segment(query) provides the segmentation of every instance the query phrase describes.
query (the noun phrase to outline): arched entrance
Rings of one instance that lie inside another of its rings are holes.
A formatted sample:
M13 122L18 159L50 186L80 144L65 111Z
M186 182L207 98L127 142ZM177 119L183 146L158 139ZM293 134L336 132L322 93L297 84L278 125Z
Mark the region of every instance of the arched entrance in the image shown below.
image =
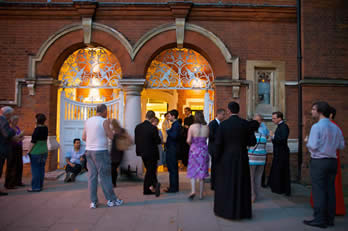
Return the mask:
M114 118L119 120L123 125L123 106L124 104L123 91L121 91L119 81L122 77L122 71L118 60L111 52L104 48L100 47L88 48L80 49L71 54L64 62L60 69L58 78L62 83L62 87L58 90L57 127L57 136L60 144L59 163L60 167L65 166L65 154L73 148L73 138L81 138L85 120L96 114L96 105L102 103L106 104L108 108L108 118Z
M204 111L206 121L209 122L213 117L213 105L214 92L212 88L212 84L214 79L214 73L208 61L199 53L193 49L183 48L182 49L174 48L172 49L167 49L163 51L153 59L146 73L146 82L145 89L142 95L143 113L147 110L154 110L161 121L164 119L164 114L167 110L176 109L179 111L179 117L183 117L183 112L185 107L189 107L194 111L200 110Z

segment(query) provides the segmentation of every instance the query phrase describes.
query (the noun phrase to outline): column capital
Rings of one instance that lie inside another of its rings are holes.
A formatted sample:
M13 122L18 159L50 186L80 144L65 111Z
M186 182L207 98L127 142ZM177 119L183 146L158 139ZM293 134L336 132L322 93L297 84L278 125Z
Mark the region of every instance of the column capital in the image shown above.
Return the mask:
M144 86L146 80L144 79L122 79L118 82L120 82L126 92L126 95L133 95L140 96L140 92L141 92Z

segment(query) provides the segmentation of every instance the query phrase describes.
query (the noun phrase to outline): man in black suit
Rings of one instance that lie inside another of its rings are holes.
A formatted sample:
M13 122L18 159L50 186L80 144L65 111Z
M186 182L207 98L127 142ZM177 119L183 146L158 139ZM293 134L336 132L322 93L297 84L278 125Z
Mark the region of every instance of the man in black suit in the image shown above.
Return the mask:
M159 155L158 146L161 142L157 127L156 127L151 124L151 120L156 117L154 111L148 111L146 114L146 120L142 123L137 125L135 129L135 138L136 152L137 156L141 156L146 169L146 173L145 175L143 192L145 196L146 195L155 194L157 198L160 194L160 183L158 183L156 174L157 172L157 162L159 159Z
M224 120L225 116L225 109L221 109L221 108L217 110L217 114L216 118L209 123L209 136L208 151L211 156L211 190L214 190L215 178L215 157L216 153L215 138L217 130L220 125L220 123Z
M290 197L291 191L290 175L289 158L290 153L287 140L289 135L289 129L283 120L283 113L279 112L272 112L272 122L278 126L274 134L270 130L270 135L272 139L273 147L273 157L271 170L268 183L272 191L272 192L280 194L285 194Z
M216 159L215 184L214 213L218 216L229 219L236 219L251 218L252 214L251 207L251 184L247 146L254 146L256 143L256 139L253 131L249 127L248 122L238 116L239 110L239 104L235 102L231 102L227 105L231 113L231 117L223 121L218 129L215 140L216 150L215 161Z

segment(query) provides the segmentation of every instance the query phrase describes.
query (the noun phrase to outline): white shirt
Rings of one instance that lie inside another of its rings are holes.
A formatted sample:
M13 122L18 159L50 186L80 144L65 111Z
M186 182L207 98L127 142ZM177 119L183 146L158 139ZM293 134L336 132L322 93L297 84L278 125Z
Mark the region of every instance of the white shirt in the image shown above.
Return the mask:
M94 116L87 120L85 124L86 136L86 150L91 151L103 151L108 150L108 141L105 130L104 129L103 124L106 119L100 116Z

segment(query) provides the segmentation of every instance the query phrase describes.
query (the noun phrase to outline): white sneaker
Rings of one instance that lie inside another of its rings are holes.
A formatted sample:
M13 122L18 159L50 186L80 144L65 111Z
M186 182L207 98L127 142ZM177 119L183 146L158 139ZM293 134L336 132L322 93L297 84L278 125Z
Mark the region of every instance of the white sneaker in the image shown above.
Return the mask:
M119 206L123 204L123 200L117 199L114 201L112 201L108 200L107 202L107 206L110 207Z
M96 209L97 208L97 204L95 202L91 202L90 205L90 209Z

